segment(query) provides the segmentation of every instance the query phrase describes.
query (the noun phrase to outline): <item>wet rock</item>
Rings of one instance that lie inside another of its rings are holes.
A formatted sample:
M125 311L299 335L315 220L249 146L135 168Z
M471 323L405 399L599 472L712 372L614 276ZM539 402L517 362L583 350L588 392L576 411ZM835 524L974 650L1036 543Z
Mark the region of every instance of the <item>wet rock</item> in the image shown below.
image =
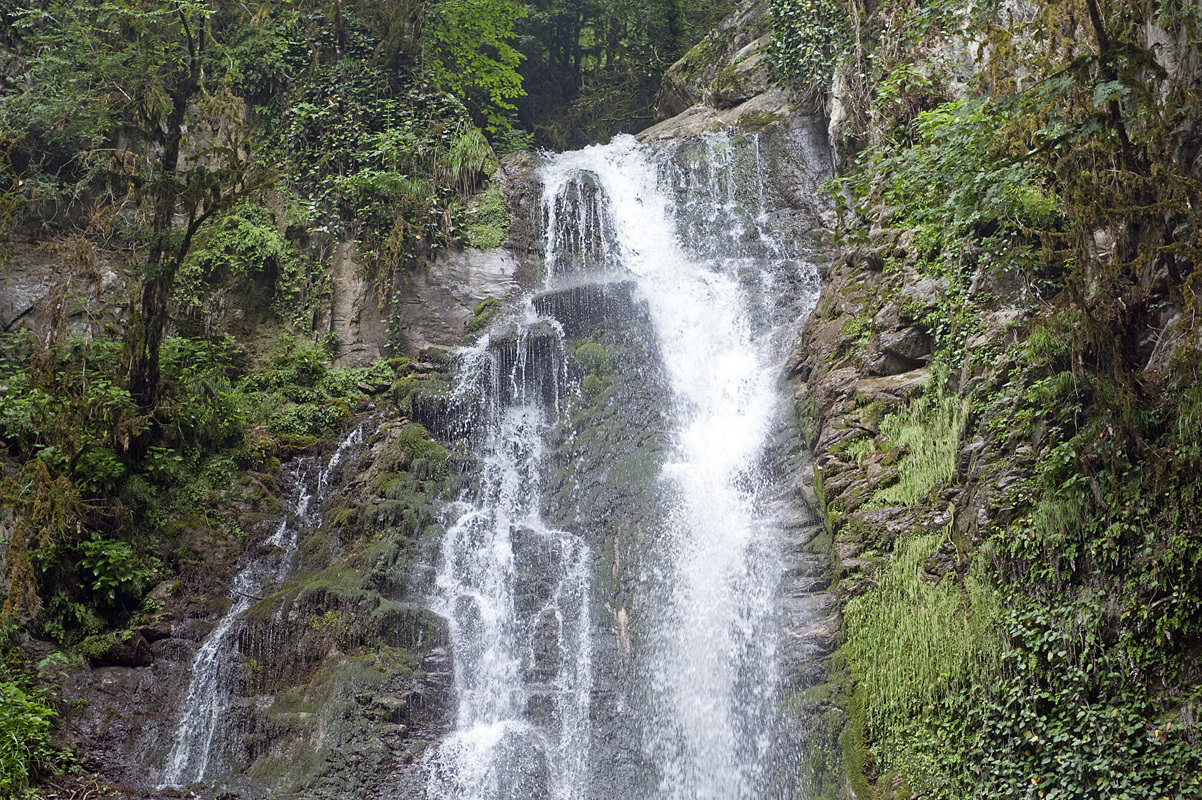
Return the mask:
M154 664L154 656L148 641L141 633L136 633L127 637L118 636L112 637L112 641L108 643L108 647L88 655L89 661L96 667L145 667Z
M924 358L930 356L932 351L932 337L924 331L914 327L908 327L896 332L884 333L880 334L878 346L882 352L910 362L919 362Z
M645 304L637 302L634 295L635 285L633 280L598 284L587 284L537 295L533 300L535 309L541 316L552 317L559 323L567 339L579 339L592 335L597 329L607 324L619 324L648 319L648 312Z
M560 386L560 373L564 364L564 350L559 332L550 323L540 323L532 326L516 327L490 338L489 347L500 375L513 376L512 380L501 380L497 386L500 402L506 404L527 398L540 400L547 408L555 408Z
M367 270L357 261L357 243L353 239L339 242L335 248L331 270L331 297L329 307L315 319L315 330L324 331L336 342L337 350L335 361L339 366L364 366L381 357L388 338L379 301L379 292L372 280L367 277Z
M732 62L717 75L710 85L703 93L703 102L718 109L731 108L746 102L763 93L769 88L769 66L770 60L768 56L769 37L764 36L738 50Z
M882 402L888 404L900 404L920 394L925 390L930 378L930 370L924 367L888 376L865 378L854 382L854 395L863 401L872 402Z

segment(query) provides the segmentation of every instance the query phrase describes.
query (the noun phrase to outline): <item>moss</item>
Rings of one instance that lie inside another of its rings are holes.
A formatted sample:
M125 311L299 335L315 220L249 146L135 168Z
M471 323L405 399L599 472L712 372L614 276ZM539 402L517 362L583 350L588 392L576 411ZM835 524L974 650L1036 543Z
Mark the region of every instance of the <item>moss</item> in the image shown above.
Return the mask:
M582 379L581 390L583 395L587 400L594 401L598 399L605 393L606 385L605 379L591 374Z
M130 640L133 636L133 631L129 630L112 631L105 633L86 637L74 648L78 654L92 661L98 661L114 647Z
M700 78L716 60L715 48L713 40L707 37L694 46L684 55L680 61L681 68L679 73L680 79L684 82L692 82Z
M464 241L468 246L484 250L500 248L508 236L509 226L509 218L504 195L499 184L494 182L476 198L477 204L474 211L469 212L467 224L464 230Z
M781 121L785 117L766 111L750 111L743 114L739 117L738 124L744 131L751 132L756 132L761 130L774 123Z
M741 56L735 59L719 72L712 82L710 88L714 94L731 94L741 92L744 86L744 78L739 78L738 68L741 63L746 60L747 56Z
M431 439L427 430L421 424L409 423L402 427L396 438L393 448L409 458L401 460L408 462L408 468L416 479L440 481L446 477L448 452L444 447Z
M843 771L857 800L876 800L876 794L869 777L869 770L875 762L867 741L865 729L865 716L860 698L853 696L847 704L848 721L841 736Z
M601 344L594 342L586 342L575 348L574 355L576 360L586 371L596 374L603 374L609 369L609 357L607 349Z

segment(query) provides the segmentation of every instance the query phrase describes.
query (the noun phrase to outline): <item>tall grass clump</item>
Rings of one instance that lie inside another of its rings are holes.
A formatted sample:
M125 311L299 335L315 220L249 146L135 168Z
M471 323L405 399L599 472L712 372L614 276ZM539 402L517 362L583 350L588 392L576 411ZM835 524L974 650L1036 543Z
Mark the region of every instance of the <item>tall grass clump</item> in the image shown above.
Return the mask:
M50 739L50 730L56 712L44 698L29 694L12 682L0 681L0 796L15 797L28 788L34 773L55 754Z
M848 636L844 650L861 699L868 737L875 739L895 739L905 733L929 706L945 701L973 685L994 670L998 662L1001 640L997 632L998 600L992 587L977 577L974 569L960 584L951 573L940 580L926 573L923 565L945 537L940 533L904 541L892 560L879 571L875 589L847 603L843 628Z
M899 463L899 478L894 484L876 490L866 505L866 509L911 505L920 501L938 483L951 477L954 471L959 437L967 417L967 403L941 389L925 394L897 412L886 415L880 422L881 436L888 441L882 449L898 446L905 448L907 454Z

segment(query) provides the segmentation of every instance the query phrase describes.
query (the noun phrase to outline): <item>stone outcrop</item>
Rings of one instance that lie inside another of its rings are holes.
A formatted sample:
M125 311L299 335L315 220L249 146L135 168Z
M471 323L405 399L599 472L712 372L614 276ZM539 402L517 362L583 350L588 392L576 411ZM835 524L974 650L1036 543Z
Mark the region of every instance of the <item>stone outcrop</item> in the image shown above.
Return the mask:
M320 528L301 541L292 577L252 605L236 624L229 664L222 679L229 693L213 753L223 778L198 795L211 798L317 798L422 796L425 777L419 762L426 746L449 730L455 713L446 622L421 605L437 552L439 478L411 455L414 427L396 417L378 422L379 431L362 453L348 460L328 478L337 490ZM63 710L65 742L83 755L82 766L112 786L120 797L132 800L197 795L154 786L171 747L198 646L228 608L229 575L209 568L208 578L198 574L158 588L152 595L158 611L128 632L90 643L90 666L70 672L63 689L75 702ZM248 535L260 542L279 522L265 514L261 525ZM231 570L242 563L235 557L227 557Z
M637 135L643 141L667 140L735 127L745 130L757 130L791 116L796 109L795 99L790 92L773 85L771 78L769 46L771 22L768 0L743 2L706 37L668 70L654 102L658 123Z

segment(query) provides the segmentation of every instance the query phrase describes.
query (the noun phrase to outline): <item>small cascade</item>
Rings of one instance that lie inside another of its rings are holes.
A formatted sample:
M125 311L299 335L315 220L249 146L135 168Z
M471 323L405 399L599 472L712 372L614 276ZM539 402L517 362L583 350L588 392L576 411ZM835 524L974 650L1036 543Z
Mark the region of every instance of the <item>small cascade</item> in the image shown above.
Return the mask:
M449 510L452 523L444 536L433 607L449 620L454 663L454 684L459 705L455 732L438 747L429 760L428 797L432 800L522 800L537 797L571 800L580 797L588 747L587 711L591 680L589 604L591 555L581 538L545 525L540 516L544 430L557 408L563 377L563 339L555 325L544 320L490 337L463 356L459 395L483 398L473 417L482 463L478 484Z
M290 486L290 493L285 500L286 514L265 544L273 548L269 554L254 559L239 572L230 593L231 607L202 642L193 660L190 681L171 750L160 778L160 788L185 786L208 779L216 766L214 758L221 746L220 725L230 702L229 673L234 654L237 623L254 602L287 579L302 534L320 525L323 504L328 494L330 476L346 456L363 443L366 423L360 423L340 440L335 450L323 465L317 457L301 457L286 465L280 482Z

